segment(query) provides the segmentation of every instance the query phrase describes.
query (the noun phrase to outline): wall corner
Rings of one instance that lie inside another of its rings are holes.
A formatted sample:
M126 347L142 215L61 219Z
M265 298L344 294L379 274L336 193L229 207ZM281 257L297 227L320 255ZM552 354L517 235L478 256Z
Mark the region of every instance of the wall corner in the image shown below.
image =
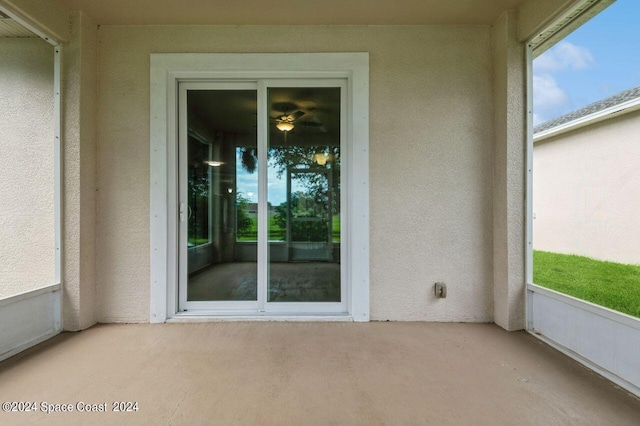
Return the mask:
M525 325L525 205L526 133L526 69L525 44L518 41L517 28L517 11L507 11L492 26L492 42L494 109L493 124L494 131L492 192L493 196L493 272L494 294L494 322L506 330L516 330L523 329Z
M96 136L97 132L96 119L97 27L89 17L81 12L72 12L70 16L71 22L70 42L63 44L63 180L64 213L63 222L64 254L63 258L64 284L63 312L65 330L74 331L88 328L97 322L96 305L96 280L95 265L96 261L95 238L96 206Z

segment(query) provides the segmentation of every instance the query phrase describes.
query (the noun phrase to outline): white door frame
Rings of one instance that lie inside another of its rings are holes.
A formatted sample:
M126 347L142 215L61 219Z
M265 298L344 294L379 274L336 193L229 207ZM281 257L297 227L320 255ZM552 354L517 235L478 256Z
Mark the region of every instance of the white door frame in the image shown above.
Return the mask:
M349 231L349 243L344 247L346 283L350 297L347 301L348 316L355 321L369 321L369 122L368 53L320 53L316 54L151 54L150 157L150 322L157 323L182 316L178 312L178 201L177 195L178 85L179 81L239 81L273 79L346 79L346 111L348 144L346 151L348 162L343 168L349 171L343 178L348 192L346 204L342 206ZM266 118L257 124L259 132L266 132ZM197 316L212 316L215 312L197 311Z
M259 85L259 91L263 90L265 97L268 88L289 87L340 87L340 147L341 163L347 167L341 167L340 176L341 182L347 182L342 188L341 193L340 208L341 232L340 268L341 296L340 302L269 302L266 293L259 302L259 308L267 313L289 313L294 312L302 314L325 313L349 313L348 308L352 295L347 272L349 268L348 251L350 244L350 226L354 223L349 221L347 213L349 204L349 196L353 190L350 186L349 176L351 153L348 148L353 143L349 135L350 121L348 115L348 84L346 78L338 79L320 78L288 79L276 79L262 80ZM267 227L268 221L267 212L264 208L259 215L259 223L258 230L263 229L263 239L259 252L259 263L261 259L260 254L263 253L263 270L264 282L268 282L268 256ZM262 170L260 182L263 190L258 197L266 201L268 197L267 188L267 159L265 155L258 169ZM264 138L258 137L258 152L266 152L268 148L267 129ZM264 128L268 127L266 110L260 119L264 120Z
M178 239L177 243L178 249L178 290L178 308L176 313L199 312L206 310L210 312L236 312L249 313L258 310L258 301L187 301L188 272L188 246L186 237L188 230L188 222L184 216L188 213L184 212L178 216ZM229 82L212 81L206 82L196 82L187 80L178 83L178 156L177 161L187 158L188 117L187 94L188 90L258 90L258 85L255 81ZM189 205L185 191L187 184L187 172L185 164L178 164L178 202L183 210ZM258 113L261 113L261 105L258 105Z
M199 315L204 311L215 314L253 315L259 313L284 313L292 315L317 314L348 314L348 302L351 296L348 284L346 251L341 249L340 268L340 277L341 297L339 302L269 302L267 298L269 270L268 214L266 208L268 197L268 184L267 180L268 168L267 159L264 153L268 152L268 115L267 94L269 88L282 88L305 87L316 88L327 87L340 89L340 146L342 163L348 164L348 117L347 88L346 79L293 79L279 79L251 80L230 82L226 81L179 81L178 90L178 191L179 214L178 221L178 306L177 315ZM187 178L187 170L182 160L187 158L188 118L187 94L188 90L255 90L262 103L258 102L257 109L257 121L259 128L265 130L257 133L258 162L259 210L258 218L257 301L189 301L187 297L188 275L188 251L187 242L188 222L185 218L188 201L186 196ZM349 247L349 231L345 209L341 209L341 247ZM340 205L347 206L349 189L342 187ZM348 181L348 168L341 169L341 180Z

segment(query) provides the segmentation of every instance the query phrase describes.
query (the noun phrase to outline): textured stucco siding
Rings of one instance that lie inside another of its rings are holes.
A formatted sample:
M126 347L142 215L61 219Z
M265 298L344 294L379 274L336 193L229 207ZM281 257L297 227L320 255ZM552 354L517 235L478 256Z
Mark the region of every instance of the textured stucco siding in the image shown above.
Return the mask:
M71 16L71 40L63 47L64 75L63 88L64 110L64 131L63 135L64 151L64 222L63 231L64 243L63 267L65 288L63 303L64 326L66 330L75 330L87 328L96 322L95 247L96 203L96 128L97 124L96 105L97 49L97 27L88 16L80 12L73 12Z
M598 259L640 265L640 110L547 139L535 144L534 151L534 249L569 254L578 254Z
M98 321L149 321L149 53L212 52L317 52L366 51L370 53L371 318L379 320L491 321L493 317L492 251L492 66L490 28L481 26L459 27L326 27L322 26L268 27L146 27L102 26L99 31L97 203L96 257ZM439 280L450 286L447 299L435 299L431 288Z
M515 330L524 328L524 312L525 254L524 249L525 227L524 217L525 211L524 197L525 191L524 169L525 161L525 69L524 64L525 54L524 45L516 40L516 13L507 11L494 25L492 31L492 50L494 61L494 135L493 202L493 270L494 321L505 329Z
M53 89L54 53L52 45L38 39L0 39L0 298L52 284L55 278L53 185L54 181L53 132Z

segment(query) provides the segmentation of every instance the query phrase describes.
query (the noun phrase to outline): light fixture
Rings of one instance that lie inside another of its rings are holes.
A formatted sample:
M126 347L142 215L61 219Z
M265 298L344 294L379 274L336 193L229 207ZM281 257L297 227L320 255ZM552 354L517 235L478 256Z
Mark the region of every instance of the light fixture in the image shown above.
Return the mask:
M316 161L318 165L325 166L328 160L329 156L329 155L325 153L315 153L313 159L314 157L314 161Z
M228 188L228 192L229 194L233 193L233 189L232 188Z
M281 131L286 132L292 131L294 127L293 123L286 121L281 121L276 124L276 128Z
M209 160L211 161L205 161L204 163L212 167L219 167L223 165L224 163L225 162L217 161Z

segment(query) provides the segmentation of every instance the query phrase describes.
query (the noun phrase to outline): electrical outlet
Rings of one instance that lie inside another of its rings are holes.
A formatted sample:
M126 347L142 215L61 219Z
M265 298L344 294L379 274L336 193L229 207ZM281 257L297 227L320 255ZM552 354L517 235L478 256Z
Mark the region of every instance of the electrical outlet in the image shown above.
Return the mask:
M436 297L441 298L446 298L447 294L447 287L445 283L439 282L434 284L434 292Z

